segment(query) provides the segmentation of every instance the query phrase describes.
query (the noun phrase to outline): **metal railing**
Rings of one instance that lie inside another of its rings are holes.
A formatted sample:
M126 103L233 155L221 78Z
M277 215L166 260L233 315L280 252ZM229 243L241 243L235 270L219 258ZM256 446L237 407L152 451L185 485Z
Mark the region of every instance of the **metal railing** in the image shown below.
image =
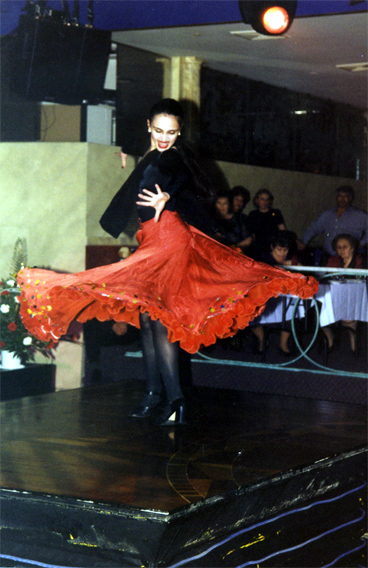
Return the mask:
M312 297L309 309L315 308L315 325L309 343L304 349L299 340L296 328L296 316L301 299L297 299L293 307L291 319L291 323L292 335L298 352L294 358L282 363L277 363L271 364L264 362L245 361L222 359L210 356L200 351L192 358L193 362L206 362L221 365L258 368L275 369L281 370L286 368L290 372L305 372L317 374L329 374L339 376L346 376L360 378L368 378L368 373L347 371L331 368L316 361L310 357L309 353L316 341L319 334L320 326L320 320L318 303L315 297ZM339 269L327 267L291 266L283 266L289 271L293 271L301 273L313 273L320 282L332 277L340 277L353 276L367 282L368 270L364 269ZM307 361L312 364L312 368L294 366L297 362L303 360Z

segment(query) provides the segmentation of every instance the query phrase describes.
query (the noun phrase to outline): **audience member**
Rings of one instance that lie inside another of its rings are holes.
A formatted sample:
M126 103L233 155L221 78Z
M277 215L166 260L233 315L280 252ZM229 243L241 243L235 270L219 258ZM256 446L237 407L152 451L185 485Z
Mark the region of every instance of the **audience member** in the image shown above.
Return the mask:
M250 193L248 189L243 186L239 185L233 187L231 191L231 203L233 211L235 215L240 214L245 216L246 215L242 212L250 200Z
M358 269L365 268L363 255L358 252L359 246L359 242L351 234L343 233L335 237L332 242L332 247L335 252L335 256L331 256L328 260L327 267L346 268L354 268Z
M335 237L340 234L349 234L358 240L359 247L363 247L367 245L367 224L368 218L365 212L352 206L352 202L354 198L354 191L352 187L348 185L342 185L337 188L335 192L336 198L336 207L327 210L320 214L310 225L305 232L303 238L304 245L307 245L316 236L320 234L324 234L324 239L323 250L325 254L323 259L320 264L325 264L329 255L336 255L336 251L333 248L332 243Z
M272 237L269 246L269 251L263 255L263 261L271 265L295 265L299 264L296 256L288 259L290 250L296 247L294 234L286 230L280 232ZM280 333L279 353L285 357L288 357L292 355L289 345L289 340L291 333L291 327L290 322L285 322L284 325L288 329L282 329ZM258 320L254 320L256 325L251 325L251 329L258 341L258 346L256 349L256 353L263 354L265 346L265 334L263 325L255 322Z
M269 245L271 238L279 232L286 229L284 219L281 211L272 207L274 198L271 192L266 189L259 189L256 193L253 199L253 203L256 209L251 211L248 217L248 223L253 239L252 251L251 252L252 257L258 260L269 251Z
M217 195L214 201L214 214L217 224L217 233L215 236L216 239L226 245L240 248L243 252L252 243L252 236L239 215L235 215L232 209L229 193L225 192Z
M353 268L360 269L366 267L363 257L358 251L359 241L347 233L343 233L336 236L331 243L332 248L336 255L330 257L327 263L327 267L342 268ZM342 320L341 325L346 328L349 332L351 351L356 352L356 339L357 321L351 320ZM328 326L324 326L322 329L327 339L329 352L332 352L334 345L334 335L332 327Z
M247 218L247 216L244 212L244 209L250 200L250 193L248 189L243 186L238 185L233 187L230 193L230 197L231 199L230 204L235 217L236 217L237 221L243 228L243 233L247 235L251 235ZM248 244L246 253L249 249L249 245Z
M300 264L298 261L296 239L295 233L286 230L282 230L277 233L270 239L268 251L261 256L261 261L271 265L296 265Z

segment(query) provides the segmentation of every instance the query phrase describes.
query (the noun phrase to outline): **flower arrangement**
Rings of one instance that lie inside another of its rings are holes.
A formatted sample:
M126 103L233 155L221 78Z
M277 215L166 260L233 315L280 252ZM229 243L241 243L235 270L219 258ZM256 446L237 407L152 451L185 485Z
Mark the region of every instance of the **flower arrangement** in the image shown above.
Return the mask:
M19 314L20 306L18 298L20 292L15 279L16 273L26 264L26 244L19 238L15 245L11 269L10 273L14 275L0 281L0 349L3 351L8 351L20 358L22 364L26 363L30 361L34 361L35 353L39 352L49 359L55 359L51 350L54 345L52 342L42 342L31 335L26 329L23 324Z

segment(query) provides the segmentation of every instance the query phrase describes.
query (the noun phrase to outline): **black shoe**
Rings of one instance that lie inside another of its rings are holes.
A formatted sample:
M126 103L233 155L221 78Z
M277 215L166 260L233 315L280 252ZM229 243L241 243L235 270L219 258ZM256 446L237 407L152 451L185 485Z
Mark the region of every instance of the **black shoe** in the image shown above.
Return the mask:
M279 354L286 358L289 357L291 357L295 354L291 351L284 351L280 346L278 349Z
M330 345L328 345L328 343L327 338L322 339L322 337L318 344L318 353L322 353L323 351L329 354L333 352L335 348L335 342L333 341L334 342Z
M163 410L162 414L153 421L154 424L160 426L170 426L183 425L187 424L187 411L184 399L180 398L175 400L172 402L167 404Z
M150 391L144 395L141 405L129 413L129 417L134 418L145 418L150 417L153 411L157 406L161 400L161 395Z
M259 355L263 356L264 354L264 350L259 348L259 347L254 346L256 347L253 348L253 354L258 355Z

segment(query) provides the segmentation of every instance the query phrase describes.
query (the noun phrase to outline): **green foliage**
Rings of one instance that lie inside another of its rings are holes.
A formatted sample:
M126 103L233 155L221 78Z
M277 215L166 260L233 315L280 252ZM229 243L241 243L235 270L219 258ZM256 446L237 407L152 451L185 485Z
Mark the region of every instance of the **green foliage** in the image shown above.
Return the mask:
M18 238L15 244L11 263L10 270L10 274L16 275L22 267L27 266L27 244L25 239Z
M13 353L20 358L22 364L33 360L36 352L40 352L46 357L54 359L51 349L51 342L46 343L39 340L32 336L25 328L20 317L20 304L18 298L20 294L20 290L16 282L16 273L27 263L27 254L26 243L18 238L15 244L11 266L11 275L6 279L0 280L0 349L8 351Z

